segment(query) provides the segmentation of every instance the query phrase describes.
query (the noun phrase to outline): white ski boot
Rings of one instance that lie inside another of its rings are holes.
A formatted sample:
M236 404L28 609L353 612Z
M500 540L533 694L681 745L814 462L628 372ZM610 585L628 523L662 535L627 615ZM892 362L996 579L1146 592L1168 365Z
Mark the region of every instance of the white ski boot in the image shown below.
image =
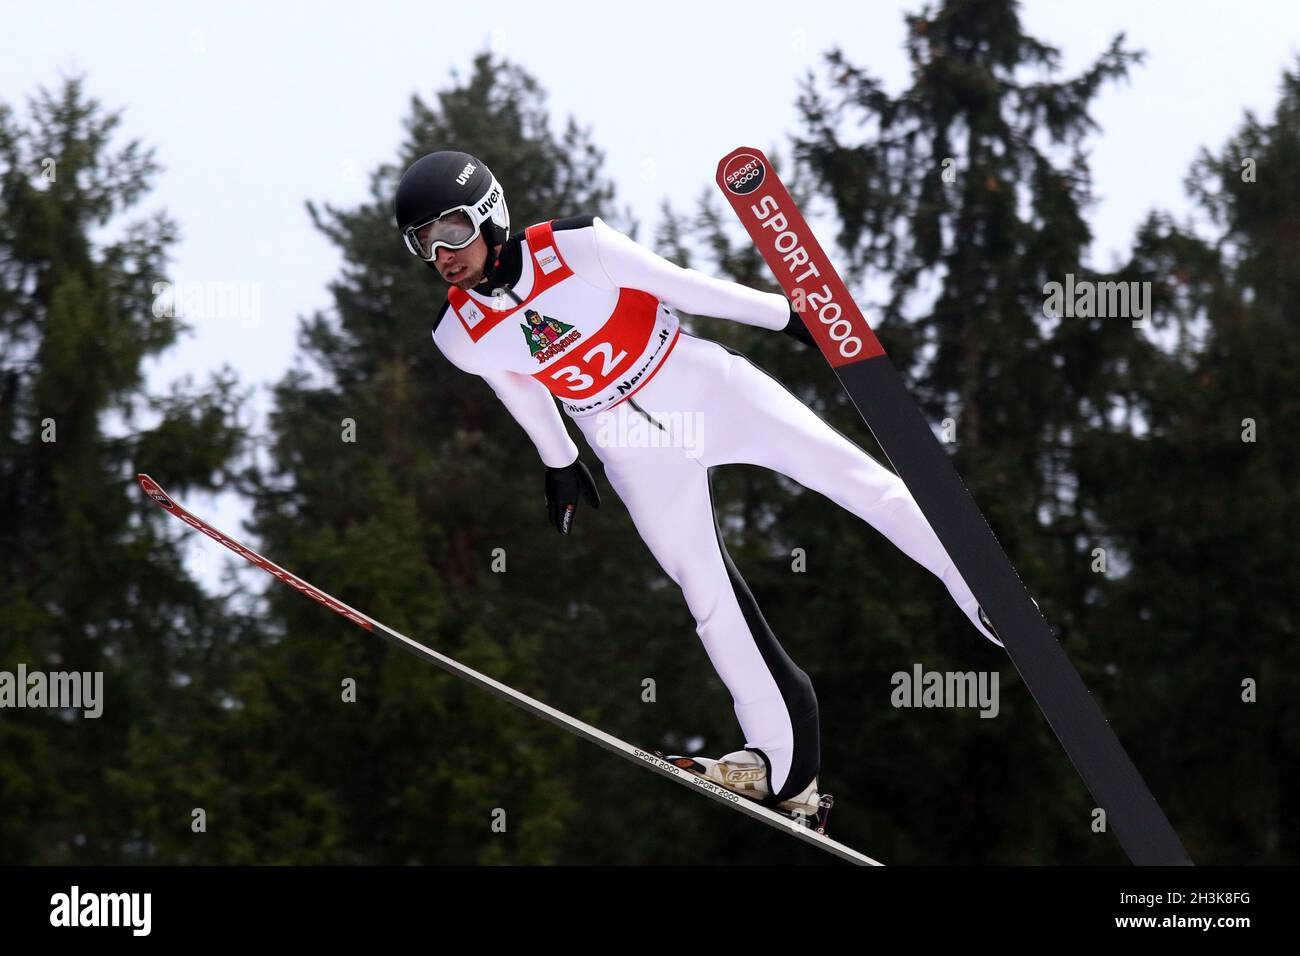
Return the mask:
M759 755L749 750L739 750L717 759L702 757L664 756L663 759L735 793L758 802L767 800L771 796L766 765ZM810 784L797 794L776 804L776 809L792 816L800 815L820 831L824 825L823 811L830 806L829 794L824 800L818 790L818 781L815 777Z

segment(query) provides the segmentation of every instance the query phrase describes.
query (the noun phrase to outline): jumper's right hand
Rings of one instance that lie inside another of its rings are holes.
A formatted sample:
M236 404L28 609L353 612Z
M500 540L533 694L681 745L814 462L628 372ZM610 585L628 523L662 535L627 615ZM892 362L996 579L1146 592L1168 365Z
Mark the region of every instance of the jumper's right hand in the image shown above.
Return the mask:
M580 498L585 498L594 509L600 506L600 496L592 476L579 457L571 464L562 468L546 467L545 492L547 509L549 519L559 532L568 535L571 531L577 504Z

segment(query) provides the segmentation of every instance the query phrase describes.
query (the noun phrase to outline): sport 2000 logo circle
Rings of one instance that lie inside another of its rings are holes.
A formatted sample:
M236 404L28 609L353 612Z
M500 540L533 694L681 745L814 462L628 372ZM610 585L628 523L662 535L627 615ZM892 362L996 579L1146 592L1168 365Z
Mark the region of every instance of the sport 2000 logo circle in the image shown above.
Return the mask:
M729 159L723 171L723 182L729 191L738 195L744 195L752 192L760 186L765 178L765 168L762 160L753 154L743 153Z

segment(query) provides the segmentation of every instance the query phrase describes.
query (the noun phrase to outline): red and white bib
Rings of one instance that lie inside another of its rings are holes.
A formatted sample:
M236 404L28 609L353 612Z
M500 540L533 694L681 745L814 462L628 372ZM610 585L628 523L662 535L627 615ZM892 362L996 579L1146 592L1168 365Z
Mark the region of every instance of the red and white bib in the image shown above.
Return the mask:
M533 376L560 400L570 417L582 417L612 407L631 395L652 377L678 340L679 320L675 313L649 292L628 288L601 288L570 269L558 250L550 221L526 228L520 276L513 289L523 302L503 296L489 301L454 287L447 291L451 314L443 320L458 322L469 340L473 367L505 369Z

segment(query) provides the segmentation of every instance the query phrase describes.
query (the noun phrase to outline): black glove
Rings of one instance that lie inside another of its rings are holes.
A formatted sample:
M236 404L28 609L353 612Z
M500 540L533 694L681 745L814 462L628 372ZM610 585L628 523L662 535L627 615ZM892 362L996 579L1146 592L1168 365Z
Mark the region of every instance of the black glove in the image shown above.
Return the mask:
M800 315L791 304L789 320L782 331L801 342L805 345L820 351L819 347L804 323Z
M600 498L594 479L581 459L577 458L573 463L562 468L546 467L545 490L546 502L549 519L561 534L567 534L571 532L576 506L580 497L584 497L593 508L599 508Z

